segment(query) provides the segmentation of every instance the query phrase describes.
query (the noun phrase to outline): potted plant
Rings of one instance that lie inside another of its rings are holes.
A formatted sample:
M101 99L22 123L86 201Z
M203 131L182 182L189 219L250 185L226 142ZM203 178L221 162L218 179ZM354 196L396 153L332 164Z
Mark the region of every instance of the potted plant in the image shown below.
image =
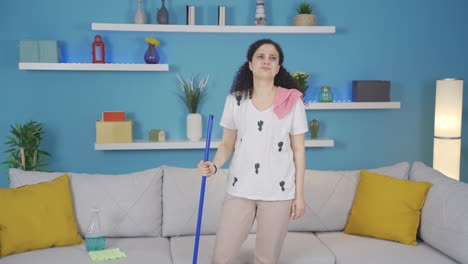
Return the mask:
M194 86L196 81L193 76L189 78L185 83L179 75L176 75L181 87L183 94L179 96L189 110L189 114L187 116L187 138L191 141L197 141L201 139L202 135L202 117L197 111L199 106L206 96L206 92L205 88L207 84L209 77L200 80L197 87Z
M44 132L43 130L44 124L36 121L30 121L23 125L17 123L10 126L10 131L13 136L7 136L8 141L4 144L8 145L5 153L10 153L6 161L2 162L5 166L5 168L19 168L23 170L40 170L49 171L47 164L45 161L45 156L51 156L48 152L39 149Z
M297 8L296 9L298 14L294 18L294 25L297 26L314 26L316 23L316 16L311 14L313 10L309 3L305 2L301 2Z
M307 88L308 90L307 80L309 76L309 74L305 72L292 72L291 75L296 81L298 85L297 89L299 90L305 95Z

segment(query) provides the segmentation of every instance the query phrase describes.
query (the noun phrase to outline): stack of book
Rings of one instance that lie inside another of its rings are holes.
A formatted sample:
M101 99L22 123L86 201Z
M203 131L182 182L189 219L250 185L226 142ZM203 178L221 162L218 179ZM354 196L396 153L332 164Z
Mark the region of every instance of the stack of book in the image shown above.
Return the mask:
M102 119L96 121L96 144L113 143L131 143L133 140L132 130L133 122L132 120L127 120L125 111L103 111L102 114Z

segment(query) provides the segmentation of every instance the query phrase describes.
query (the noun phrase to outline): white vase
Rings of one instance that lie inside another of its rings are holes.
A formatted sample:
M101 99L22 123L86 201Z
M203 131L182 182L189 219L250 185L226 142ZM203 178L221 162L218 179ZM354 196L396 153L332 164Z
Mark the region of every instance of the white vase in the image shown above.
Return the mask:
M138 6L137 11L134 18L134 23L137 24L146 24L146 17L144 13L141 8L141 1L143 0L137 0Z
M201 114L197 113L189 113L187 116L187 138L191 141L197 141L201 139L202 137L202 118Z

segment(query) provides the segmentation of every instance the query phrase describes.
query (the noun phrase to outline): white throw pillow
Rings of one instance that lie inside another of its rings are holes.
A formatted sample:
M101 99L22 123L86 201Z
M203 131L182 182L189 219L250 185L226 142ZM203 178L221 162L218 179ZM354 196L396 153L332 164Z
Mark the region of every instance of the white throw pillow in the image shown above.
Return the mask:
M468 184L456 181L450 178L421 162L414 162L411 169L410 180L419 182L423 181L430 182L434 185L429 190L421 213L420 236L426 243L439 250L461 263L468 263L468 253L467 249L468 243Z
M346 224L352 207L360 176L360 170L348 171L328 171L306 170L304 181L304 197L306 205L304 216L289 223L289 231L342 231ZM402 162L390 166L367 170L401 179L408 179L410 163L406 162Z
M89 213L91 208L98 208L100 212L101 227L106 236L113 237L161 236L162 204L161 200L162 180L162 169L156 168L148 170L127 174L110 175L75 173L69 173L76 217L79 231L82 236L86 231L89 220ZM48 181L64 174L64 172L47 172L25 171L17 169L10 169L10 187L15 188L25 185Z

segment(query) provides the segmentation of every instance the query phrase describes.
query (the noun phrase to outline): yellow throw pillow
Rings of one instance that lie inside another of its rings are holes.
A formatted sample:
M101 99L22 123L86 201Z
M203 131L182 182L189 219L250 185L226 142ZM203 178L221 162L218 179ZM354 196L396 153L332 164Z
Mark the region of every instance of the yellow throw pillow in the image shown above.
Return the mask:
M84 242L79 234L75 218L72 197L70 189L69 177L65 174L52 181L30 185L26 185L18 188L0 188L0 224L1 228L0 237L0 257L31 250L46 248L56 246L78 245Z
M395 241L410 245L416 245L416 235L420 220L420 214L426 198L427 193L432 184L428 182L413 182L408 180L404 180L382 175L368 171L360 171L360 180L353 205L344 233L366 236Z

